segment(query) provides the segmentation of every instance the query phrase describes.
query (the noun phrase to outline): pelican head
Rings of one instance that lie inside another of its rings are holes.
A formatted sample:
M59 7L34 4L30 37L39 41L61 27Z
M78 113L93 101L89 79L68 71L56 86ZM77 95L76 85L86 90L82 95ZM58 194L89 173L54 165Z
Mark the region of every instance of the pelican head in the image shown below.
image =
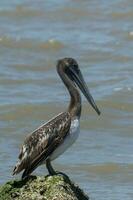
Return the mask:
M78 87L82 92L86 98L93 108L97 113L99 115L100 115L100 111L97 106L91 94L90 93L86 83L85 82L85 81L80 70L77 61L72 58L64 58L60 60L59 60L57 65L57 69L61 67L65 73L74 84L75 85L79 86Z

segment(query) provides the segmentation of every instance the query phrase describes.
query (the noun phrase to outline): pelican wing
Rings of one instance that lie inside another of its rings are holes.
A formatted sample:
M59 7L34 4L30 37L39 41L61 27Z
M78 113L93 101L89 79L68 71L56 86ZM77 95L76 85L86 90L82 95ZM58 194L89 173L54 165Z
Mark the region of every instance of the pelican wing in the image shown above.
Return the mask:
M25 170L22 176L23 178L27 176L32 172L49 157L52 153L63 141L66 136L69 132L71 124L71 118L69 112L65 112L60 114L45 124L41 126L28 136L27 137L22 148L19 156L19 160L15 167L12 174L16 174L25 169Z

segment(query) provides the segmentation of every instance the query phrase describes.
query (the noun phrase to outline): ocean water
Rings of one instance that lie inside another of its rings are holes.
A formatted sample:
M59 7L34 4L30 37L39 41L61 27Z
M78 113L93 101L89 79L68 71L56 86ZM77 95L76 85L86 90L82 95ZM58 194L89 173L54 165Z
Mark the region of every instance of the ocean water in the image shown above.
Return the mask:
M114 0L110 1L102 0L101 1L95 0L91 1L81 0L44 1L40 0L36 1L18 0L11 1L0 1L0 106L0 185L13 178L11 174L19 153L19 149L26 135L51 118L58 113L63 111L67 108L69 100L69 96L56 71L56 64L58 59L65 57L72 57L76 59L78 63L89 88L101 112L101 116L97 116L83 96L83 107L81 119L81 130L79 138L73 146L61 156L53 162L55 168L69 175L71 179L77 183L89 195L91 200L97 199L102 200L108 199L109 200L133 200L133 109L133 21L133 0ZM41 166L33 174L46 175L47 173L45 166Z

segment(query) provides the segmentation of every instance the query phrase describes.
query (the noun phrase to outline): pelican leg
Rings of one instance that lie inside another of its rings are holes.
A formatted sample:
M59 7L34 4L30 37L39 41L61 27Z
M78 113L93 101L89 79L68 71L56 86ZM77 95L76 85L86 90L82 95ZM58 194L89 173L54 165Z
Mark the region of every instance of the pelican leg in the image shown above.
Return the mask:
M54 170L52 166L49 158L46 160L46 167L50 175L56 175L57 174L55 170Z
M68 180L69 178L65 173L59 172L54 170L51 164L50 159L47 159L46 162L46 166L50 175L52 176L53 175L61 175L67 178Z

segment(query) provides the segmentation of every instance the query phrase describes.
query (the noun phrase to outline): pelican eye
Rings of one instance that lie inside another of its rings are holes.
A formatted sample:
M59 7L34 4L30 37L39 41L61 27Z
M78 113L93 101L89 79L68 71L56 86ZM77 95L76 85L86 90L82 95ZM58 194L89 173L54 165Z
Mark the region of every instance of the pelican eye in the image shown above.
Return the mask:
M80 70L79 69L77 64L73 64L72 67L73 70L78 74Z

